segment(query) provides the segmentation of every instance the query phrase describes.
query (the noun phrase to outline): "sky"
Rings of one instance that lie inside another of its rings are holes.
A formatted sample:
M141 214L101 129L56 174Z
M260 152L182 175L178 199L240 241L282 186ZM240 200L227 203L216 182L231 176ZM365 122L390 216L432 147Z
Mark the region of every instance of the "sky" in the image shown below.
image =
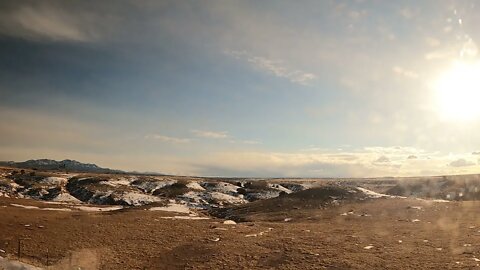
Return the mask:
M477 53L477 43L480 39L480 6L474 1L427 0L423 1L309 1L230 1L226 0L184 1L89 0L75 1L25 1L0 1L0 160L55 159L74 159L116 169L156 172L184 175L258 177L352 177L407 176L476 173L480 170L480 109L475 108L480 96L480 66Z

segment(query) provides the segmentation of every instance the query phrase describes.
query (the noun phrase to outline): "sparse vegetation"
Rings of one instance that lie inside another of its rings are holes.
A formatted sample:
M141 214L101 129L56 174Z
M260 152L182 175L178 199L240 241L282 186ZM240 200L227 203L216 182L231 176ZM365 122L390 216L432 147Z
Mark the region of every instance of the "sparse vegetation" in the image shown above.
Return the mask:
M477 200L479 178L454 177L404 182L394 179L369 181L365 180L352 181L322 180L311 186L316 182L299 180L263 181L236 181L180 177L142 177L112 174L86 174L63 178L61 173L37 171L32 176L31 171L15 174L13 170L3 172L4 179L0 178L0 193L13 197L19 195L44 200L52 200L64 193L73 196L86 203L122 205L121 210L105 213L85 213L78 211L44 211L34 207L46 209L67 207L66 205L44 204L30 200L0 197L0 224L4 230L0 230L0 248L8 254L13 254L15 247L3 244L6 238L28 235L31 240L25 242L25 254L33 263L41 264L44 260L45 250L38 247L48 246L52 264L60 263L67 252L87 246L103 251L108 246L109 253L102 254L102 260L114 269L129 268L156 268L160 265L166 269L175 268L178 261L196 268L218 268L214 261L209 261L196 255L203 246L218 247L217 241L222 244L215 254L222 259L222 268L245 267L251 269L259 266L316 269L322 262L321 255L312 255L315 259L305 260L305 250L313 250L318 254L330 254L341 251L339 256L344 256L341 264L330 264L354 269L360 261L361 268L382 269L385 265L370 264L365 258L368 254L362 247L386 248L386 254L375 253L374 259L411 254L411 249L398 250L398 235L405 235L436 239L436 245L448 248L454 243L445 227L438 227L438 220L460 224L474 224L474 211L477 202L460 202L451 204L401 198L361 191L355 186L360 185L371 186L377 190L389 190L389 193L428 198L444 197L448 194L462 194L462 199L450 198L454 200ZM187 222L172 219L177 214L186 219L198 217L199 212L218 218L230 219L240 223L233 226L210 220ZM263 260L256 255L268 256L279 249L288 253L290 259L272 263ZM436 268L446 261L446 254L438 254L434 261L423 260L421 264ZM197 259L187 259L174 252L180 244L193 246L187 253ZM158 211L143 211L155 207L165 209L179 207L188 211L180 213ZM431 246L415 243L417 253L430 255ZM372 222L380 228L390 228L381 238L371 226ZM388 264L392 269L406 266L406 261L396 260ZM363 251L361 260L350 256L358 249ZM134 200L140 195L149 197L135 206ZM129 246L118 245L118 239L129 239ZM461 260L455 253L447 253L450 259ZM335 246L320 244L329 241L335 241ZM146 235L157 235L154 239L144 240ZM235 260L230 260L232 249L236 252ZM175 261L164 260L165 256L174 256ZM465 248L462 244L470 238L462 238L460 248ZM26 204L31 209L22 209L21 204ZM125 259L125 252L134 255ZM349 234L363 236L354 239ZM159 246L171 249L159 251ZM459 231L475 225L463 226ZM149 202L150 196L158 199ZM416 226L422 221L426 226ZM475 252L475 247L466 246ZM461 236L469 235L462 231ZM410 240L403 238L405 243Z
M172 184L161 188L154 191L153 194L155 196L160 196L168 198L174 198L178 196L182 195L186 193L190 190L187 186L187 185L186 181L179 181L177 182Z

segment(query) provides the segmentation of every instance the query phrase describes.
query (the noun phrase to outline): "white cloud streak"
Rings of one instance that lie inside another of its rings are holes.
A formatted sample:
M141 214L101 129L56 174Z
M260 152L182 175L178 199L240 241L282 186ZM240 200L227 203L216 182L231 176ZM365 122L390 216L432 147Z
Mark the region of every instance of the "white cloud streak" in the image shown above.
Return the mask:
M394 176L419 176L474 173L479 167L469 160L471 153L452 155L444 155L433 152L429 152L411 147L374 147L348 151L321 150L321 152L289 152L235 151L216 152L199 161L190 161L189 165L196 168L193 174L206 175L236 176L253 176L270 177L274 176L291 177L371 177ZM416 158L412 159L413 152Z
M15 13L12 17L16 23L17 23L26 30L34 34L55 40L87 41L89 39L87 34L83 32L63 14L57 12L51 9L38 9L36 10L30 7L25 7Z
M192 140L188 138L180 138L168 136L157 134L150 134L145 136L146 139L151 139L158 140L164 142L176 144L181 144L190 143Z
M392 69L394 73L405 77L413 79L417 79L419 76L418 74L410 70L407 70L403 68L398 66L394 66Z
M279 60L273 60L265 57L252 55L244 51L228 51L225 53L237 59L244 60L249 63L256 68L280 78L284 78L289 80L290 82L302 85L307 85L317 78L315 74L292 68L287 66L283 61Z
M463 158L462 158L455 160L451 162L450 163L449 165L453 167L463 167L474 166L475 164L476 163L467 160Z
M46 41L55 42L59 41L66 42L92 42L98 40L102 28L109 24L107 16L99 17L99 15L88 10L82 9L72 9L72 6L49 2L40 1L36 2L28 2L26 1L10 9L2 10L0 14L0 34L22 38L37 41Z
M217 139L224 139L229 137L228 132L224 131L219 131L221 132L213 131L201 130L193 129L195 130L191 130L191 131L195 136L204 138Z

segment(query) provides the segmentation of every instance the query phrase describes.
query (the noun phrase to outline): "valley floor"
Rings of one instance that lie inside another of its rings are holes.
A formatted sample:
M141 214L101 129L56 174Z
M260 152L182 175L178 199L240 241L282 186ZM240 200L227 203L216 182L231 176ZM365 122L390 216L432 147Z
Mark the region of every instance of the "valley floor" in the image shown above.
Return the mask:
M342 204L321 209L299 209L245 213L249 221L236 224L223 224L224 220L215 218L190 220L188 214L183 214L185 219L171 218L181 214L161 211L148 211L140 207L106 212L66 211L43 210L35 208L29 209L17 205L34 206L41 208L59 208L63 206L30 200L0 197L0 256L17 260L18 240L22 238L20 261L47 269L68 269L72 266L79 266L83 269L472 269L479 268L480 258L480 202L433 202L413 199L381 198Z

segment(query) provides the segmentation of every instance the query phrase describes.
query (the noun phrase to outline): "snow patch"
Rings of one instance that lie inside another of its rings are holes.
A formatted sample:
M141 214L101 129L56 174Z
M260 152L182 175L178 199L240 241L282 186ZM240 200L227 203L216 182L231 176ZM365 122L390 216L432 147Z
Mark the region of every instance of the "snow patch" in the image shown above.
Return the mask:
M49 211L71 211L71 209L67 208L42 208L35 206L24 205L16 204L10 204L11 206L18 207L26 209L33 209Z
M101 184L108 185L113 187L124 186L129 186L133 179L134 180L136 179L120 178L118 179L110 179L106 181L104 181L98 182Z
M190 216L175 216L171 217L160 217L160 218L165 219L169 219L176 220L174 219L187 220L206 220L210 218L206 217Z
M159 201L161 200L157 197L150 195L143 194L132 192L128 192L130 193L127 193L122 196L122 200L129 205L138 206L148 204Z
M234 204L238 204L247 202L246 200L240 197L236 197L231 195L218 192L212 192L208 194L212 197L211 198L217 201L229 203Z
M68 193L62 192L64 193L61 193L54 198L53 199L52 201L57 202L64 202L77 203L81 203L81 201L76 198Z
M7 269L16 270L14 269L23 270L41 270L43 269L34 266L16 261L12 260L9 260L0 256L0 269Z
M361 187L357 187L357 189L364 193L366 195L371 198L405 198L407 197L400 196L396 196L379 193L366 189Z
M39 209L39 207L35 206L22 205L18 204L10 204L11 206L23 208L28 209Z
M72 211L71 209L67 208L39 208L40 210L51 211L59 211L68 212Z
M288 194L292 193L293 191L287 188L286 188L280 184L269 184L268 186L273 189L274 189L278 190L282 192L282 191Z
M197 182L191 182L186 185L186 186L191 189L196 190L203 191L206 189L204 188Z
M438 199L430 199L414 198L417 200L421 201L434 202L443 203L447 203L452 202L448 200Z
M402 196L397 196L379 193L360 187L357 187L357 189L364 193L366 195L371 198L396 198L405 199L408 197ZM429 199L415 198L416 200L430 202L440 202L442 203L447 202L451 202L447 200L437 199Z
M225 182L220 182L216 183L203 183L202 185L206 190L216 192L233 195L235 195L238 193L237 191L239 187L233 184Z
M46 177L39 182L41 183L51 185L61 185L67 182L68 182L68 180L67 178L59 177Z
M123 209L123 207L121 206L100 207L86 206L76 206L72 208L74 208L82 211L91 212L103 212L114 211Z
M200 192L190 191L178 197L180 199L187 203L188 206L194 208L205 208L206 205L209 205L207 201L203 198L203 192Z
M261 236L272 231L274 229L272 228L268 228L267 230L259 232L260 233L250 234L245 235L245 237L254 237Z
M148 210L153 211L165 211L169 212L186 213L186 214L190 213L190 209L185 205L173 203L172 203L167 206L163 207L153 207Z
M190 191L178 197L180 199L186 202L190 207L195 208L201 208L203 209L217 205L230 204L241 204L247 202L243 197L243 195L236 194L237 196L232 195L223 193L216 191L206 191L202 192L194 191Z
M237 223L235 221L231 220L225 220L223 223L223 224L228 225L236 225Z
M176 180L159 180L149 179L147 180L141 180L133 181L131 185L136 187L144 191L145 192L150 193L156 190L173 184L177 182Z

